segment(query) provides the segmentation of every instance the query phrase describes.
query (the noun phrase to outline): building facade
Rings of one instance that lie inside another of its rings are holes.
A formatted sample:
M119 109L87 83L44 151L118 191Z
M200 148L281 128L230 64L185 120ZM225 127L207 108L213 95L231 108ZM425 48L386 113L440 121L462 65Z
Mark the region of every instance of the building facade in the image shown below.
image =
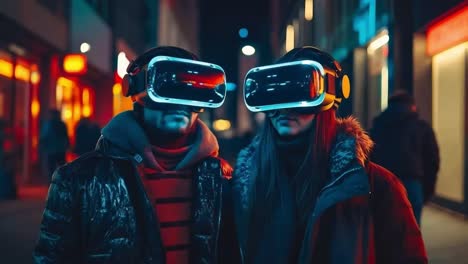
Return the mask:
M439 1L435 0L381 0L323 0L279 1L272 1L271 15L273 28L271 38L272 46L276 57L295 47L306 45L316 46L333 54L341 63L350 76L352 83L351 99L344 102L340 108L340 115L356 115L366 129L371 128L373 119L387 107L388 97L396 90L401 89L407 91L415 96L420 115L432 124L439 142L441 165L434 201L468 215L468 191L467 144L465 138L467 134L467 105L465 100L468 87L466 77L467 69L467 43L468 22L467 9L468 1L462 0Z

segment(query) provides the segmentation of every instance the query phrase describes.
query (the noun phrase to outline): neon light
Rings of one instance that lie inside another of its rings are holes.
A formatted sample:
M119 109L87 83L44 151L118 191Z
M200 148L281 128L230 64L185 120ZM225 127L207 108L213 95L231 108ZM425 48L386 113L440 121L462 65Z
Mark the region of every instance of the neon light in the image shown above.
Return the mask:
M313 0L305 0L304 14L304 18L308 21L311 21L313 18Z
M80 104L74 104L73 107L73 120L74 122L78 122L81 117L81 108Z
M89 44L85 42L83 42L80 46L80 50L83 54L84 53L88 52L91 48L90 44Z
M222 119L218 119L213 122L213 128L217 131L225 131L230 129L231 127L231 122L228 120Z
M468 40L468 6L464 7L453 14L433 25L428 28L427 35L427 43L426 50L427 54L431 56L436 54L451 47L455 46Z
M249 45L245 45L242 49L242 53L247 56L250 56L254 54L255 52L255 48Z
M56 102L59 107L62 105L62 102L65 96L65 93L72 89L73 85L73 81L63 77L59 77L57 81L56 90Z
M388 68L387 66L383 66L381 70L381 109L382 111L386 109L388 105Z
M88 117L91 116L92 111L90 106L89 105L85 105L83 108L83 109L82 113L84 117Z
M0 59L0 75L7 76L5 77L12 78L13 76L13 66L11 62L4 60Z
M34 99L31 104L31 114L33 118L36 118L38 115L40 111L40 104L38 100L36 99Z
M71 120L72 114L72 112L69 105L65 106L63 108L63 119L67 120L67 122L70 118Z
M87 69L87 59L85 55L81 54L71 54L65 56L63 62L63 68L65 72L73 74L82 74L86 73Z
M39 72L35 71L33 72L32 72L30 77L31 83L35 85L39 84L41 77Z
M379 37L370 43L367 50L369 52L367 53L372 53L376 50L382 47L388 43L389 41L389 36L390 35L386 34Z
M116 96L121 94L122 90L122 85L119 83L115 83L113 86L113 95Z
M83 104L85 104L85 105L89 104L90 98L90 94L88 89L86 87L83 91L82 98Z
M287 26L286 35L286 52L287 52L293 49L295 44L294 43L294 27L293 25L289 25Z
M117 73L120 78L123 78L127 72L126 70L130 62L127 58L125 53L124 52L120 52L118 55L117 64Z
M30 78L30 72L29 68L26 67L20 64L17 64L15 68L15 77L17 80L21 80L27 82L29 82Z

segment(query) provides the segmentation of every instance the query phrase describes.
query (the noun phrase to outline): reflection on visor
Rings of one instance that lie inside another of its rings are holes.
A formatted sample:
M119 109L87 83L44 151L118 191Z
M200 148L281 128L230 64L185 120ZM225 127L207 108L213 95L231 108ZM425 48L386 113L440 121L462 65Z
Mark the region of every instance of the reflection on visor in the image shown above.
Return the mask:
M303 107L310 107L320 105L323 101L325 97L324 88L324 70L320 63L308 60L299 61L268 66L258 67L249 71L246 76L244 86L244 99L248 109L254 112L265 111L288 108Z
M226 92L226 79L224 71L220 66L214 64L184 59L163 56L159 56L152 59L148 65L147 76L147 84L148 94L151 99L156 102L202 107L215 108L221 106L225 100Z

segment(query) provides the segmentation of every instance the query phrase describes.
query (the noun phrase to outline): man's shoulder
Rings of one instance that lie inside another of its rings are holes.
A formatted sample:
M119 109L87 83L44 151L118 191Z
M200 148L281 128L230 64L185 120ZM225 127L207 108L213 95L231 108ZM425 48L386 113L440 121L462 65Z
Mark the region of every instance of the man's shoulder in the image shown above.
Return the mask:
M64 181L68 182L73 181L80 181L87 177L94 174L96 168L99 163L111 159L96 151L91 151L80 156L74 160L63 165L57 168L53 176L52 180L56 182L58 181L62 182Z

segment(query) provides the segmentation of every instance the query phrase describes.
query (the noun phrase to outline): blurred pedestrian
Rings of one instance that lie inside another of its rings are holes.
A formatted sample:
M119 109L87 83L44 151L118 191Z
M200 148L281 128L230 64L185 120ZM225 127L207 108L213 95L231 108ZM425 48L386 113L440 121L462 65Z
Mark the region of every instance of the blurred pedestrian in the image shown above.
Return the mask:
M373 161L380 164L394 173L399 177L406 188L409 199L412 205L415 216L419 224L420 224L423 205L433 196L439 167L439 154L438 145L432 127L425 121L419 118L416 108L414 97L403 91L399 91L389 98L389 104L387 109L374 119L371 135L376 145L371 157Z
M10 129L8 129L6 120L0 119L0 199L14 199L16 196L16 188L14 168L16 151L15 150L15 143L13 134L9 133Z
M40 132L39 143L39 149L41 158L45 166L48 177L51 177L52 172L59 166L65 164L66 160L66 152L69 147L69 139L66 125L61 119L60 112L55 109L50 109L48 113L48 119L42 124Z
M278 60L276 64L250 70L246 77L244 100L250 110L267 112L263 127L251 144L240 152L233 178L234 208L237 232L244 263L428 263L422 238L403 186L391 172L369 161L368 156L373 144L369 137L354 118L341 119L336 117L336 111L341 102L350 95L349 80L337 61L327 53L312 47L294 48Z
M99 138L101 135L101 133L99 125L93 122L92 122L90 118L82 118L78 123L76 127L75 134L75 146L73 150L74 153L79 156L90 151L94 150Z

